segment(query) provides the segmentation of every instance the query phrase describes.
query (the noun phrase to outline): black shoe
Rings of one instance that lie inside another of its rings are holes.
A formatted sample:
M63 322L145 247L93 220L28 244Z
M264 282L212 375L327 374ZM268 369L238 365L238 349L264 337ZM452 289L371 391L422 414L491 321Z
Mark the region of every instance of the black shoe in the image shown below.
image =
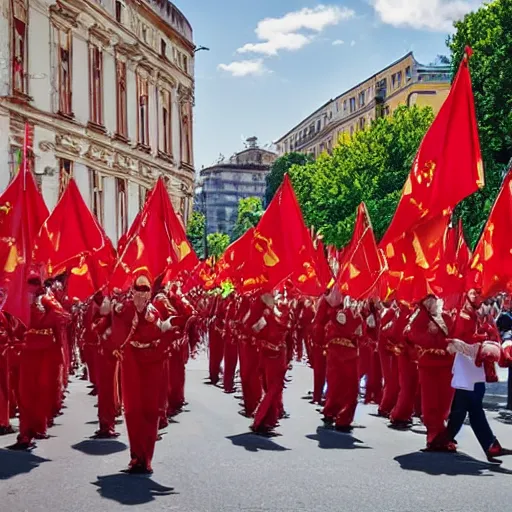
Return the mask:
M353 429L353 428L351 425L347 426L336 425L335 427L335 431L343 433L352 433Z
M7 425L9 426L4 426L0 427L0 436L7 435L15 433L15 431L11 425Z
M27 451L35 447L35 443L22 443L18 442L13 445L7 447L7 449L14 451Z

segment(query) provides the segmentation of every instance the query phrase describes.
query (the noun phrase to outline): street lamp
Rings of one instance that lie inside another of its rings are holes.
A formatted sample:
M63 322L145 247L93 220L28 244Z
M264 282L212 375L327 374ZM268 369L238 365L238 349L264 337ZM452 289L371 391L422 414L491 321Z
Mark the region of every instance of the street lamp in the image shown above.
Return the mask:
M200 51L210 51L210 48L204 46L200 46L194 49L194 54Z

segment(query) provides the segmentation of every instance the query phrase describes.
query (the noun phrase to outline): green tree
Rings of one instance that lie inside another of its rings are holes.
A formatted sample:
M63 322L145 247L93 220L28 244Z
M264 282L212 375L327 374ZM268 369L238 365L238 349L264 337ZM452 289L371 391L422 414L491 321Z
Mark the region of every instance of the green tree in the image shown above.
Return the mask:
M230 243L230 237L226 234L216 232L207 235L208 250L208 256L220 257L224 252Z
M313 157L310 155L305 155L301 153L293 152L284 155L276 159L272 165L269 173L266 178L266 183L265 204L268 205L274 196L279 187L282 183L285 175L293 165L304 165L309 162L313 162Z
M332 155L325 153L319 156L316 161L301 165L292 166L289 173L307 224L321 231L327 244L342 246L349 241L352 233L356 210L359 203L364 200L368 208L376 235L379 239L384 234L396 209L402 188L410 171L413 160L420 143L434 116L430 108L409 107L401 106L390 116L378 119L366 130L357 132L353 137L343 136L333 150Z
M205 217L202 213L197 211L193 211L192 215L188 223L187 228L187 236L194 249L196 253L200 258L204 257L204 241L206 221Z
M451 51L453 71L456 71L463 57L466 46L470 46L474 53L470 60L470 66L486 180L486 185L483 190L467 199L459 206L458 213L462 216L468 241L474 246L478 239L500 187L503 174L512 156L512 0L496 0L465 16L463 20L455 23L455 34L446 41Z
M263 207L261 199L256 197L248 197L248 198L239 199L237 220L234 226L232 234L232 239L233 241L239 238L249 229L257 224L263 213Z

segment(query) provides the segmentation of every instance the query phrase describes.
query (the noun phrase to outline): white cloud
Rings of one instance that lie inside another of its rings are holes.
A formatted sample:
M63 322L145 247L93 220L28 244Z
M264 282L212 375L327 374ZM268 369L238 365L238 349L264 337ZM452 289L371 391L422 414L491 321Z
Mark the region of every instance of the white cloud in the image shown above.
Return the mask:
M239 53L257 53L269 56L277 55L279 50L298 50L311 42L314 37L314 33L321 33L326 27L336 25L355 16L355 11L344 7L320 5L314 8L304 8L298 11L288 13L280 18L267 18L260 21L255 31L258 39L263 42L255 43L247 43L236 51Z
M354 40L352 40L350 44L351 48L352 47L356 45L356 41Z
M441 32L451 32L453 28L453 22L462 19L466 14L482 4L484 0L370 0L381 21L396 27L411 27L415 29L423 29Z
M219 64L218 69L231 73L235 77L243 77L251 75L262 75L266 73L271 72L263 65L263 59L257 59L253 60L234 61L229 64Z
M333 46L343 45L345 42L342 40L341 39L336 39L338 40L334 40L332 43Z

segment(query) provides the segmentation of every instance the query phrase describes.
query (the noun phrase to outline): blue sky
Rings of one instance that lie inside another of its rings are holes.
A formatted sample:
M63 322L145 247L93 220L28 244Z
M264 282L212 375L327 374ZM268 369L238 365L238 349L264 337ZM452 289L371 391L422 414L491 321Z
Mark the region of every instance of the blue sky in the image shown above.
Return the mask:
M448 54L445 42L453 20L482 4L481 0L328 0L322 3L312 0L173 0L193 25L195 44L210 47L210 52L200 51L196 56L196 105L194 115L194 137L196 169L210 165L222 154L227 157L244 148L241 139L256 135L262 145L273 142L330 98L336 96L412 50L419 61L426 64L434 60L437 54Z

